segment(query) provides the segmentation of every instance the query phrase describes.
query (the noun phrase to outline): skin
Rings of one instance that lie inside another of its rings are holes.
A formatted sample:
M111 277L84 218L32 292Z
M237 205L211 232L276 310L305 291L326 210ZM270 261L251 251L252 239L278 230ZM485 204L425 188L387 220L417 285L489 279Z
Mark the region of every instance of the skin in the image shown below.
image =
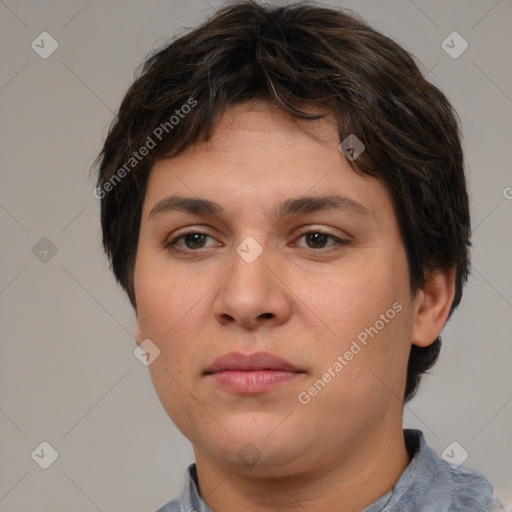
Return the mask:
M338 148L339 138L333 119L295 123L265 101L256 101L232 107L224 113L210 141L192 146L176 157L158 162L151 171L143 207L134 278L136 302L136 342L149 338L162 352L149 367L155 389L167 414L194 446L201 496L209 507L217 512L245 511L320 510L354 511L364 509L393 487L409 462L402 431L403 397L410 344L431 345L446 322L454 291L454 270L434 275L417 294L411 295L406 255L389 193L378 180L358 175ZM215 385L203 372L218 356L234 351L248 353L267 351L288 360L304 373L267 392L252 395L231 393ZM358 215L350 210L325 210L276 219L271 212L283 199L334 193L344 195L363 205L369 215ZM298 401L298 394L308 390L349 348L359 333L371 326L397 302L402 308L306 406ZM150 216L150 212L160 200L175 194L212 200L224 207L223 214L193 214L181 211L166 211ZM234 250L249 235L262 247L262 254L249 264ZM178 240L179 252L166 246L186 229L193 228L207 236ZM239 458L247 442L255 446L256 464ZM329 238L300 232L324 233L348 241L342 245Z

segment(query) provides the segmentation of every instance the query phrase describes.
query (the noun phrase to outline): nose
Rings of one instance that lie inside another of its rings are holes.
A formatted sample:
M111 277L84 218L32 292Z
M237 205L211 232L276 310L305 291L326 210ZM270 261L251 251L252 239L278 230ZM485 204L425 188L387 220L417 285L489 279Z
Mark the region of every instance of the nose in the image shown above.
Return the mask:
M236 324L246 329L255 329L261 326L271 327L285 323L291 315L291 294L279 276L279 267L270 253L270 249L264 249L260 255L252 262L247 261L234 251L230 262L232 265L230 270L223 279L213 306L214 317L222 325Z

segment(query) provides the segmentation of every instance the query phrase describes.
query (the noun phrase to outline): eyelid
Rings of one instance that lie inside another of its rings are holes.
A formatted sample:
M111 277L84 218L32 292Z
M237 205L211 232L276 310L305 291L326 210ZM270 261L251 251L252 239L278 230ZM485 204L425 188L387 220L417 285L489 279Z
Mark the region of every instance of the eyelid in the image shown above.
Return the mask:
M175 246L177 242L183 239L188 235L198 234L205 235L210 238L215 239L215 237L209 232L208 228L196 227L186 227L172 233L169 237L166 238L162 245L163 248L170 248L171 246ZM190 250L186 252L195 252ZM196 250L197 253L199 250Z
M349 235L345 233L339 237L326 229L309 225L301 227L290 246L297 247L296 241L308 234L317 233L325 236L335 243L329 246L318 248L311 248L298 246L301 249L315 253L326 253L340 248L340 246L345 246L350 244L352 239ZM202 247L195 249L182 248L178 247L178 242L184 240L186 236L196 234L204 235L215 240L215 237L210 233L208 228L200 227L185 227L173 233L171 237L168 237L161 247L166 250L184 254L192 254L207 250L212 247ZM222 243L217 243L217 246L222 245Z
M307 225L302 228L300 228L297 236L301 236L305 234L312 233L319 233L339 239L344 239L348 240L352 238L349 234L345 232L341 232L340 234L335 234L329 230L335 228L328 228L323 226Z
M297 246L296 243L299 239L308 234L317 233L325 236L331 239L334 243L329 246L316 249L306 247L298 246L302 249L304 249L313 253L323 253L325 254L338 249L342 246L349 245L351 241L351 237L346 234L338 236L327 230L323 228L316 228L313 226L307 226L298 233L293 242L291 246Z

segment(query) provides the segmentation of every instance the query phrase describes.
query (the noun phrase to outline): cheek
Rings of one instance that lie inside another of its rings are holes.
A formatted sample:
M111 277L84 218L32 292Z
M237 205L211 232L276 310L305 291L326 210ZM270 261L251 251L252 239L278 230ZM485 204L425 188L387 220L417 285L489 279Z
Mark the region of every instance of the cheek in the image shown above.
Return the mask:
M139 271L136 287L138 310L138 317L143 336L152 340L160 350L160 356L148 367L158 397L165 411L183 433L187 432L187 415L183 416L183 411L189 411L198 420L201 409L186 390L193 389L192 383L196 380L199 369L197 364L198 356L197 342L201 330L198 326L199 312L204 305L200 300L202 296L197 277L186 280L171 272L144 272L142 266Z
M176 334L186 326L195 325L191 318L210 288L207 280L195 274L185 273L175 266L170 265L164 258L147 258L143 252L138 260L135 271L135 291L139 321L144 335L149 338L153 337L161 342L176 338Z
M366 403L366 407L370 404L377 409L386 410L387 404L401 404L407 372L408 356L411 344L410 337L412 326L410 309L407 304L396 301L387 308L376 311L375 315L352 339L351 345L343 355L353 358L346 367L345 379L356 390L359 396L356 402L360 404ZM357 351L355 355L350 354Z
M400 395L405 381L412 323L407 268L397 255L394 261L381 259L371 263L351 268L349 272L341 272L324 279L320 282L311 278L302 284L304 293L308 290L305 302L322 322L318 322L318 329L326 332L327 336L318 336L315 340L315 353L318 363L313 381L329 370L336 374L329 392L323 395L333 408L342 401L354 411L370 403L378 407ZM337 362L344 367L338 373L333 366Z
M333 335L342 340L350 340L356 337L361 331L374 325L382 313L383 315L396 301L403 302L404 292L403 285L398 277L401 271L384 267L377 263L367 262L367 263L333 272L322 277L300 279L297 284L297 295L301 296L302 300Z
M312 407L321 415L323 423L330 425L334 435L344 435L349 432L357 433L367 428L375 428L390 411L402 406L406 375L409 344L405 343L403 319L400 318L401 312L383 326L374 320L370 326L354 330L366 336L351 336L341 339L328 350L324 351L323 363L320 370L312 379L304 391L320 389L312 400ZM328 376L329 367L336 377ZM318 380L327 381L331 381L324 386ZM342 366L341 372L335 372ZM364 344L359 339L365 339Z
M202 273L184 275L168 264L161 265L152 260L151 265L144 265L145 261L142 257L138 263L135 285L138 308L137 312L139 324L144 338L148 338L159 347L160 355L149 367L155 389L165 409L172 418L179 415L180 408L189 409L193 404L187 403L187 394L183 390L192 388L192 384L199 377L204 350L200 345L206 322L210 316L212 288L215 284L210 275L206 276Z

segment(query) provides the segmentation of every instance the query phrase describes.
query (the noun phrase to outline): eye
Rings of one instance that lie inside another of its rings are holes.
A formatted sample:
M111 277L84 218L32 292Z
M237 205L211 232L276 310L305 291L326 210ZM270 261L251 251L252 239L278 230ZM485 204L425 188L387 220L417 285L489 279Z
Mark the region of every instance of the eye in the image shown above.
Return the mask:
M331 234L318 230L311 230L301 233L298 239L305 238L306 243L309 249L323 249L340 245L345 245L349 244L349 240L341 239ZM330 239L332 242L330 246L325 246Z
M181 251L188 252L200 249L204 249L206 246L205 244L207 239L212 237L205 233L197 231L188 231L182 233L173 239L169 242L165 244L165 248L174 251Z
M213 241L213 237L204 232L191 230L183 232L164 245L165 249L175 252L189 253L196 252L200 250L221 245L217 242L208 246L207 241L210 237ZM302 232L299 236L297 240L304 238L307 246L299 245L295 242L290 245L314 250L327 249L350 244L349 240L341 239L331 234L316 229ZM329 241L330 245L326 245Z

